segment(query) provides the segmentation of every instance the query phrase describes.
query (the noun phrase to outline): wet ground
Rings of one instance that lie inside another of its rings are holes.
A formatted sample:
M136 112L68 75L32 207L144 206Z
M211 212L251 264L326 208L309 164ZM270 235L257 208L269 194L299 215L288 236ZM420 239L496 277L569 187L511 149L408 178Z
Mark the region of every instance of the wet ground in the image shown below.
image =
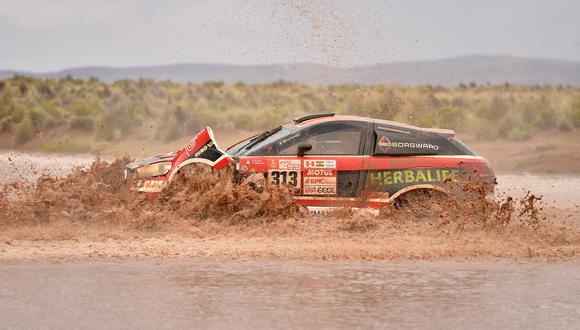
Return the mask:
M568 209L576 208L580 203L580 176L560 175L499 174L497 192L518 196L523 196L528 191L542 195L547 206ZM54 175L65 175L75 166L85 166L94 161L94 156L88 155L52 155L6 151L0 151L0 171L9 175L0 176L0 184L21 177L27 180L33 180L44 172Z
M558 263L468 262L447 261L443 262L295 262L204 260L177 259L172 261L110 262L2 266L0 273L0 321L3 328L141 328L145 329L208 328L432 328L446 329L475 328L577 329L580 325L580 263Z
M227 236L223 241L203 237L187 240L178 236L154 237L138 240L124 237L115 240L105 235L103 239L83 238L86 233L68 233L66 238L43 239L41 226L27 240L12 237L0 243L0 258L15 264L0 264L0 328L351 328L580 328L580 260L551 257L520 263L521 258L504 261L473 257L468 261L435 253L435 261L306 261L283 259L297 242L292 235L283 239L266 235L262 238ZM528 190L543 195L546 210L577 220L580 197L580 177L561 176L499 175L498 195L524 196ZM67 174L73 165L88 164L93 158L0 153L0 170L12 178L22 175L31 179L47 168L53 174ZM343 243L355 244L344 255L359 258L352 250L360 245L366 248L387 249L379 244L382 238L372 233L351 238L343 236L340 242L318 241L315 236L305 238L301 245L316 243L312 250L336 249ZM451 251L497 242L486 236L465 235L466 245L451 241ZM404 243L419 249L433 249L432 239L414 242L402 236ZM276 255L278 260L255 258L268 254ZM428 258L429 254L415 253L414 257ZM493 251L481 255L494 255Z

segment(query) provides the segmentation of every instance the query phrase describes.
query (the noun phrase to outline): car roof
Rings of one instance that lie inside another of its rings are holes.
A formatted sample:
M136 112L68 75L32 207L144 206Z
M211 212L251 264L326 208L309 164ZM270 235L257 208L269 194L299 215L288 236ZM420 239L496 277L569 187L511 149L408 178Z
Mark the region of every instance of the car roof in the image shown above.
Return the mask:
M423 131L435 133L442 135L448 138L451 138L455 136L455 132L453 130L436 128L423 128L411 125L393 121L359 116L345 115L326 116L309 119L303 121L294 125L301 128L306 127L317 124L329 122L346 121L354 121L370 123L380 124L388 126L392 128L397 128L420 131Z

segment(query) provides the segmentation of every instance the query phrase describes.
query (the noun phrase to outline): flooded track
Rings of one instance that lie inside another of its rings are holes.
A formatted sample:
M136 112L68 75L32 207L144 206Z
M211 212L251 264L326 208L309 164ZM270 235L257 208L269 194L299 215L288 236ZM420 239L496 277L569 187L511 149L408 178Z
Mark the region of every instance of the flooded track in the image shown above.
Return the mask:
M412 227L380 227L375 231L351 233L340 228L342 220L319 218L239 225L207 221L156 231L119 229L120 223L84 223L75 219L43 225L10 227L0 237L0 328L231 328L494 328L580 328L580 266L577 235L549 227L544 233L527 228L504 232L433 230ZM525 196L528 190L543 195L545 214L578 223L578 202L580 198L580 177L515 175L499 175L498 195ZM0 153L1 167L12 179L20 177L33 181L46 169L57 176L69 173L73 165L88 165L93 159L89 157L62 157Z
M549 328L572 329L580 327L580 263L566 263L460 262L452 261L430 262L275 262L264 260L243 261L175 259L171 261L105 262L69 264L46 264L2 266L0 273L0 322L3 328L21 329L30 328L140 328L144 329L205 328L423 328L456 329L463 328L486 329L498 327L536 329Z

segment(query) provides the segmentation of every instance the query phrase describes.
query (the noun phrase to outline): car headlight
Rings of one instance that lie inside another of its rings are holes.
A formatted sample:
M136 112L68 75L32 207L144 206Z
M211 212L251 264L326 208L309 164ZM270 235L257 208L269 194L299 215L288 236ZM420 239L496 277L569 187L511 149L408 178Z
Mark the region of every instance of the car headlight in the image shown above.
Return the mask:
M135 169L135 174L134 178L139 179L154 177L164 175L168 173L172 166L172 162L159 162L161 163L156 163L149 165L141 167Z

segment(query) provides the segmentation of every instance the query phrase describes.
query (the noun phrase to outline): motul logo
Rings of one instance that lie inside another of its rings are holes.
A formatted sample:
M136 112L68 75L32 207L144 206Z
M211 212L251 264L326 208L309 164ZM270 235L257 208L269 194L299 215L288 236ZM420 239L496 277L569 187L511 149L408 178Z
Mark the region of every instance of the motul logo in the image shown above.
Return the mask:
M333 170L321 169L311 169L313 170L308 170L306 173L307 176L334 176L334 172Z

